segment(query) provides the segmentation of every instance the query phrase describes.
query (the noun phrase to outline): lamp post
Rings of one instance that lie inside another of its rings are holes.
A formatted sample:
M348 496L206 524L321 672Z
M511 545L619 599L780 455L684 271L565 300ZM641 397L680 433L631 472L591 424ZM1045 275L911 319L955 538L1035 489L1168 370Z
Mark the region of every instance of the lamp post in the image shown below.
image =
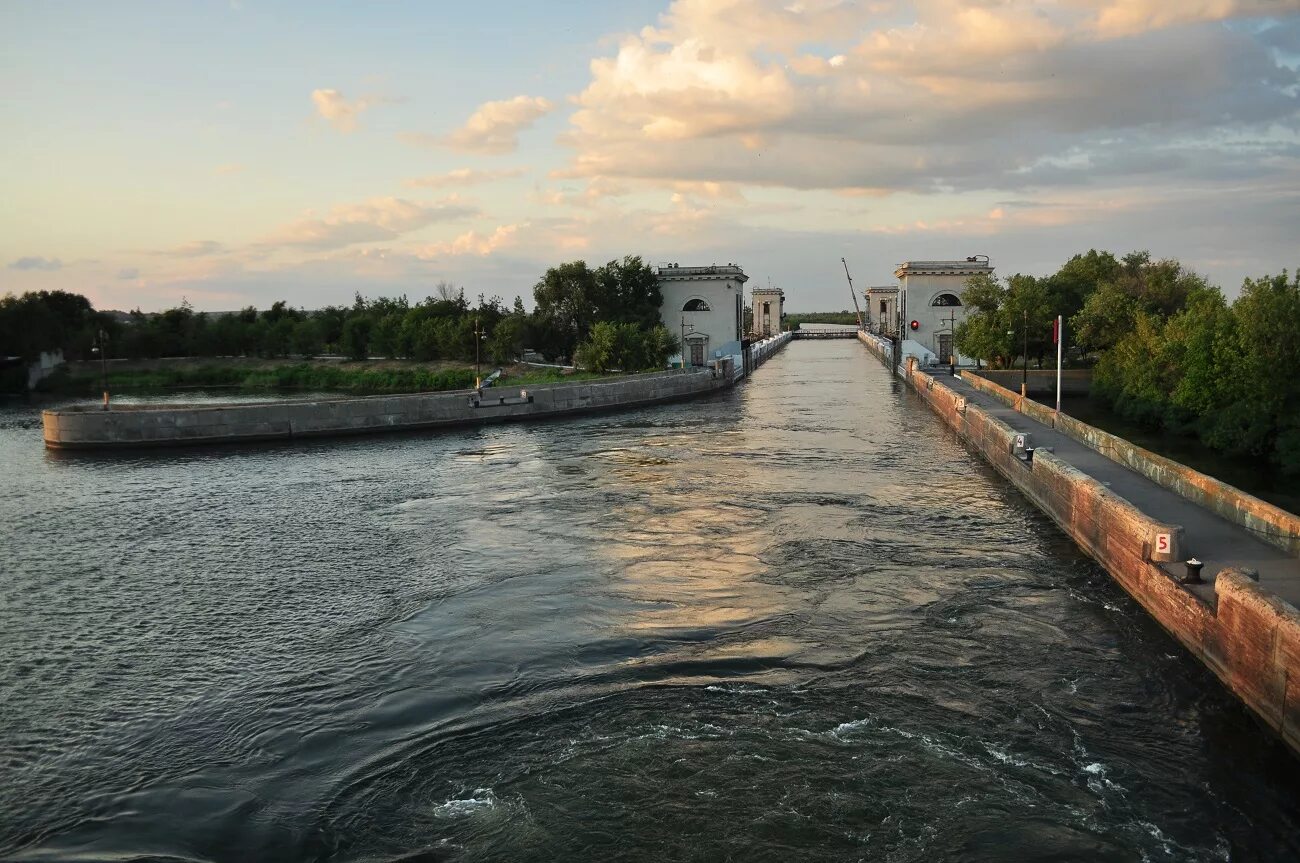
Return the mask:
M1028 356L1027 352L1029 323L1028 320L1028 310L1024 309L1024 347L1022 371L1022 397L1027 394L1027 368Z
M475 389L481 389L480 365L480 344L484 335L482 331L479 318L476 316L474 324L475 342L475 366L476 378Z
M103 401L103 405L102 409L106 411L110 409L110 395L107 371L107 334L105 329L101 327L97 333L97 342L94 349L100 354Z

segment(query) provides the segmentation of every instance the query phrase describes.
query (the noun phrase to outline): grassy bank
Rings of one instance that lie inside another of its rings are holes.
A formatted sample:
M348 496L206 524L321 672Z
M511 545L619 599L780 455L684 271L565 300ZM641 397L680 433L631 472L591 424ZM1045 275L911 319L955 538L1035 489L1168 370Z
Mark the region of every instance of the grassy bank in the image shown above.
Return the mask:
M154 393L180 390L233 389L252 391L298 390L369 394L447 391L474 387L474 367L382 361L361 363L315 362L260 364L191 361L150 367L111 368L107 377L110 391L118 393ZM68 395L95 395L102 391L102 376L87 369L75 371L62 370L41 382L39 389L48 393ZM565 375L559 369L535 369L524 366L512 366L503 373L501 384L520 385L595 378L600 375L582 372Z

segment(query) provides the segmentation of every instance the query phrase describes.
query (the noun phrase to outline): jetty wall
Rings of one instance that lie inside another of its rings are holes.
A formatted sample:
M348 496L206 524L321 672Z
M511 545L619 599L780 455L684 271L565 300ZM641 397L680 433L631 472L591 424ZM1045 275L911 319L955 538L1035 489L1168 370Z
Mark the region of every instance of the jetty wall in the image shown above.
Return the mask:
M412 430L571 415L687 399L715 392L733 384L729 361L714 368L680 370L580 382L464 391L303 401L190 406L116 406L106 412L95 405L43 411L45 446L57 449L96 449L225 443Z
M1259 586L1246 571L1225 568L1215 579L1215 601L1212 606L1181 585L1155 559L1153 538L1158 531L1181 535L1181 526L1161 523L1051 453L1039 451L1028 461L1014 453L1015 430L921 370L909 359L901 372L908 383L948 426L979 451L981 456L1047 514L1091 556L1101 563L1121 586L1292 748L1300 752L1300 611ZM1021 406L1027 415L1053 411L1026 399ZM1002 390L1014 400L1020 397Z
M1009 390L988 378L988 372L967 372L962 373L964 381L1023 413L1146 477L1161 486L1249 530L1259 538L1293 555L1300 555L1300 517L1214 478L1069 416Z
M577 382L446 392L298 401L182 406L115 406L106 412L97 405L43 411L44 444L50 449L103 449L202 445L403 431L559 417L685 400L713 393L731 386L743 378L747 369L734 365L741 357L726 357L705 368L690 368ZM790 342L792 334L784 333L751 345L747 365L751 372Z

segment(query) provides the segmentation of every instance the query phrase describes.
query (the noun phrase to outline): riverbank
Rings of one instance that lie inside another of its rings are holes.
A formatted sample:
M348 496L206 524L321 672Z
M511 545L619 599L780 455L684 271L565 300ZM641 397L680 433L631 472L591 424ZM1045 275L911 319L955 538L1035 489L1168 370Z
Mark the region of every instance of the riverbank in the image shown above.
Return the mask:
M392 394L462 390L474 386L476 372L473 364L450 362L419 362L381 359L350 361L339 358L292 360L229 357L225 358L182 358L159 360L125 360L108 363L107 384L111 393L159 393L179 390L326 391L353 394ZM42 381L39 392L51 395L97 395L103 391L104 371L96 363L76 363ZM566 381L592 380L604 377L597 373L556 369L541 369L523 364L508 364L502 368L501 384L523 386ZM480 372L484 377L497 367L483 365Z

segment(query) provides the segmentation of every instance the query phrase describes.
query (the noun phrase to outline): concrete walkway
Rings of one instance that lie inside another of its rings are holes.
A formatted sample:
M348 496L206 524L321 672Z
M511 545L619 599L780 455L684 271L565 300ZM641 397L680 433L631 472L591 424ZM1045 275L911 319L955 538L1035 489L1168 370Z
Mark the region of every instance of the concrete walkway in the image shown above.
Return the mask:
M1300 560L1257 538L1246 528L1232 523L1050 427L1022 414L988 394L977 390L959 377L953 378L941 373L936 376L937 382L950 388L1018 432L1031 433L1033 446L1051 448L1054 454L1077 469L1099 481L1152 518L1184 527L1182 554L1184 558L1196 557L1205 564L1202 574L1206 584L1187 587L1212 606L1217 602L1212 582L1216 574L1228 566L1259 571L1261 587L1300 608ZM1172 576L1182 577L1186 570L1180 563L1164 566Z

